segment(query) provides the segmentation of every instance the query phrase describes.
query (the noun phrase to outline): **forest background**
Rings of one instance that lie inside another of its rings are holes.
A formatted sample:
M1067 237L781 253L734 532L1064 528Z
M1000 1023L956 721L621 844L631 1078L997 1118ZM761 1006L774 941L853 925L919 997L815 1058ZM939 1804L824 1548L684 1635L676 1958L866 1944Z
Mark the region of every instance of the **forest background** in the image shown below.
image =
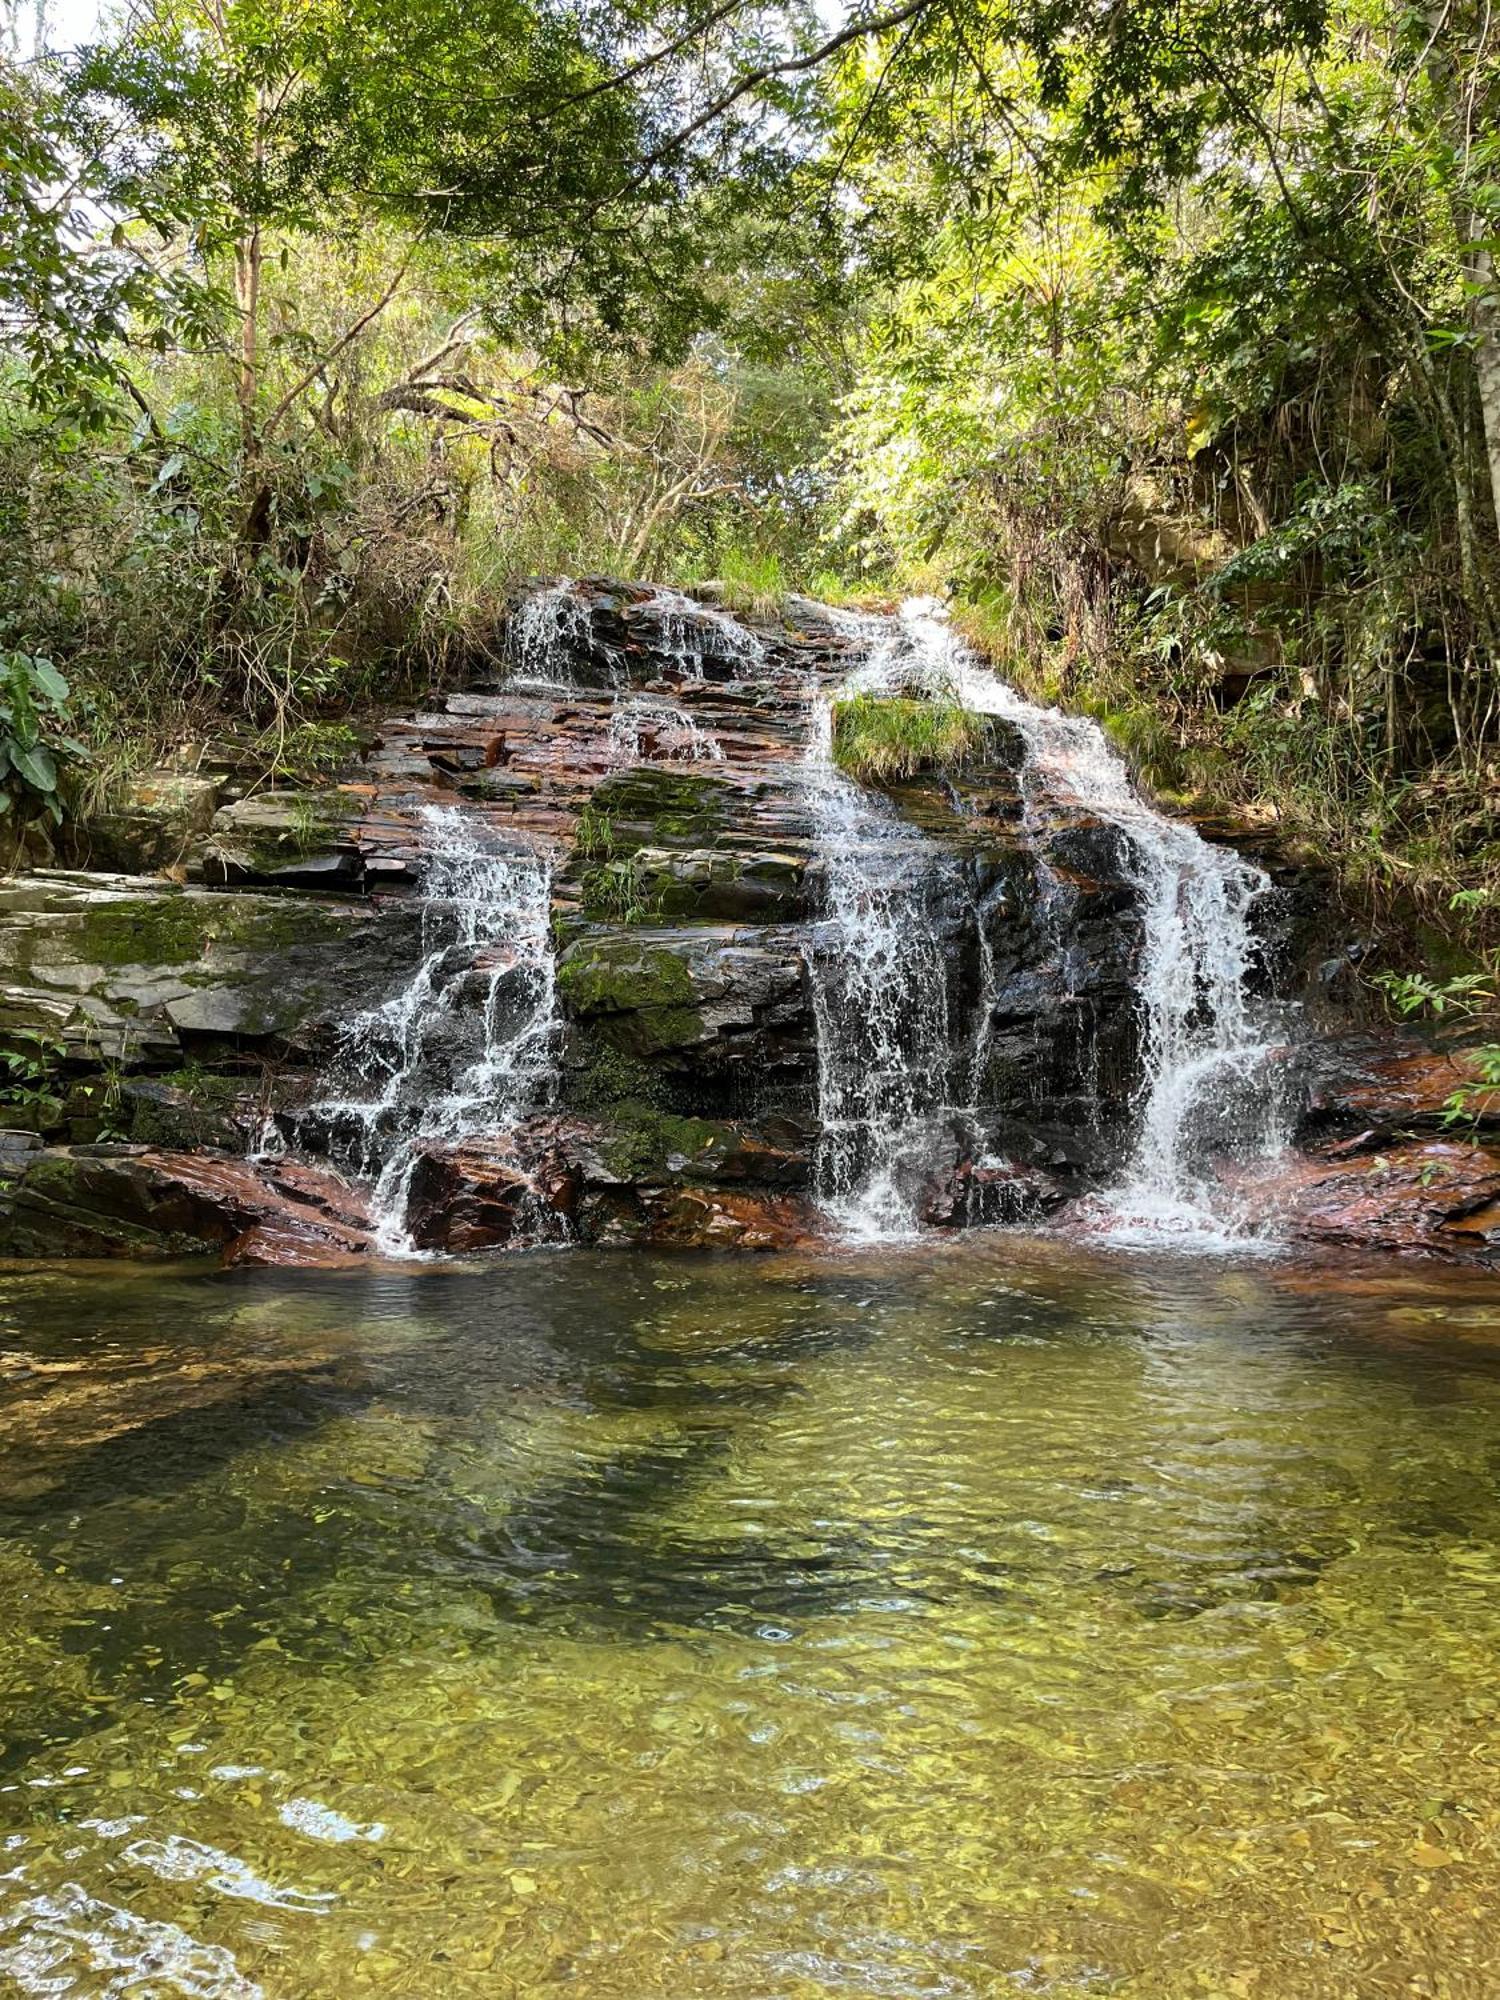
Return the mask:
M276 776L332 768L376 704L458 680L495 656L507 603L526 577L600 571L723 588L751 610L794 590L851 602L934 590L1020 688L1094 714L1169 800L1259 824L1331 861L1372 918L1407 940L1403 1005L1474 1008L1493 1000L1500 903L1500 282L1500 30L1484 0L1170 0L920 0L847 12L737 0L137 0L66 54L49 54L46 24L13 19L0 73L0 805L19 848L35 854L187 738L239 731Z

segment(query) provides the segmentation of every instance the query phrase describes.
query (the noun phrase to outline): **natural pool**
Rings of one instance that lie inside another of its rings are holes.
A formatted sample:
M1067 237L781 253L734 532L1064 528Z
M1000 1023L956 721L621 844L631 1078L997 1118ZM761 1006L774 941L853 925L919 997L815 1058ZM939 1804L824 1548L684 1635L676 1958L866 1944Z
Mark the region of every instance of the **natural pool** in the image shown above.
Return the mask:
M585 1995L590 2000L814 2000L814 1996L1494 1996L1500 1981L1500 1282L1429 1270L1135 1258L998 1235L899 1252L752 1263L573 1254L335 1278L55 1271L0 1275L0 1993L212 2000Z

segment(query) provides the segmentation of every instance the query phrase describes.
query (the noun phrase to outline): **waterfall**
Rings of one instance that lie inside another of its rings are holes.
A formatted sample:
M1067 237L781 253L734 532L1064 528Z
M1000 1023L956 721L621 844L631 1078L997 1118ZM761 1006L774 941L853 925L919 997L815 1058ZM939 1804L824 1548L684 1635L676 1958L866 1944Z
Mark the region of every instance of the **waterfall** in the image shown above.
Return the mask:
M607 741L611 764L686 762L724 762L724 752L714 735L701 729L681 703L660 696L643 694L616 698Z
M848 1238L877 1241L915 1234L924 1173L938 1136L949 1127L954 1046L948 951L935 916L962 891L952 860L888 805L838 772L832 758L832 706L840 696L872 685L879 668L866 661L830 699L812 691L812 725L806 757L807 792L824 884L824 910L807 952L817 1038L820 1137L815 1177L819 1202Z
M591 634L591 619L588 605L578 594L574 579L564 577L528 595L512 612L506 630L506 659L513 678L532 686L569 690L577 685L572 658L575 651L588 645Z
M913 685L1014 725L1026 748L1023 782L1027 818L1035 835L1056 813L1081 810L1120 833L1126 873L1136 893L1143 943L1138 988L1143 1047L1134 1146L1122 1179L1103 1202L1114 1234L1242 1238L1254 1230L1212 1171L1215 1155L1263 1156L1278 1150L1285 1137L1285 1106L1267 1080L1269 1060L1283 1044L1273 1013L1252 998L1250 981L1260 959L1251 914L1271 886L1268 876L1232 851L1212 846L1191 826L1163 815L1145 802L1098 724L1027 702L975 659L930 601L915 601L876 639L868 672L887 688Z
M412 1249L405 1221L412 1172L423 1152L480 1135L506 1134L548 1094L555 1034L550 867L531 849L501 851L480 845L474 820L456 808L424 807L423 957L405 986L379 1007L353 1018L344 1031L334 1076L349 1079L343 1090L308 1107L300 1125L322 1127L330 1150L353 1171L374 1183L371 1207L380 1248L400 1254Z
M759 637L725 611L667 587L656 588L640 610L652 625L652 650L668 659L684 679L708 678L708 669L715 664L727 670L728 678L745 678L764 660L765 648Z

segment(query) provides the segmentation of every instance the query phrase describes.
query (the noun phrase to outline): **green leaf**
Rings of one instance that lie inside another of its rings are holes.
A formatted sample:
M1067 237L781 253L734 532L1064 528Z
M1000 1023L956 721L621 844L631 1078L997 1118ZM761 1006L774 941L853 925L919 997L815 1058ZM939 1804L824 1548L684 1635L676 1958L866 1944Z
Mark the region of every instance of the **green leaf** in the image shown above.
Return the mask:
M48 658L34 655L31 660L31 675L38 686L55 702L65 702L69 695L69 684Z
M36 744L25 748L14 748L12 754L15 767L22 777L37 791L51 794L57 787L57 770L55 760L45 745Z

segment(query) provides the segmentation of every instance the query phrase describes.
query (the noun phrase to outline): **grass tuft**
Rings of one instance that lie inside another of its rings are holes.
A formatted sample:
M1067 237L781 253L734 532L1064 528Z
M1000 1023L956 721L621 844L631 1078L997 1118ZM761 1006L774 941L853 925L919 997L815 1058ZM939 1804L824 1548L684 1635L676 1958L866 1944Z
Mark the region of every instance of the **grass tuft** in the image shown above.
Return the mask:
M966 762L983 739L984 720L951 701L885 697L858 693L836 704L833 713L833 758L840 769L861 783L887 783L928 770L950 770Z

